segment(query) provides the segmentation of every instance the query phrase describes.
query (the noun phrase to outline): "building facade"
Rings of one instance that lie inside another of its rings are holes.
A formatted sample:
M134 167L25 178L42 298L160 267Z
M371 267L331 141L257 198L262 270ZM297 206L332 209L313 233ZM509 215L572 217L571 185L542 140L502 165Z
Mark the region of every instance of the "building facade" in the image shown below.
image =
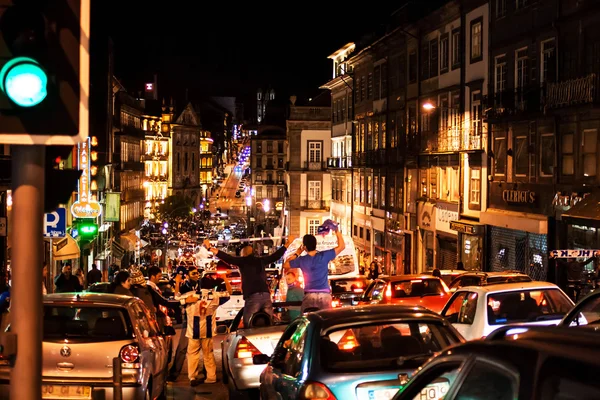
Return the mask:
M331 114L330 99L324 96L320 96L304 104L298 102L293 95L286 129L287 153L287 168L286 185L289 190L287 223L287 233L297 236L307 234L317 235L317 230L324 220L330 218L330 203L332 196L331 176L327 167L327 160L331 155ZM290 149L300 149L294 152Z

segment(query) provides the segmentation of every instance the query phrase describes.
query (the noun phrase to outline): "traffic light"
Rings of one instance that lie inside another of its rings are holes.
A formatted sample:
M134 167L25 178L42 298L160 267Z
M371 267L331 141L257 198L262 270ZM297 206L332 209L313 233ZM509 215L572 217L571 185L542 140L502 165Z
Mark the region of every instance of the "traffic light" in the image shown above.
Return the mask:
M68 203L72 195L77 189L77 184L82 171L73 169L64 169L64 161L68 160L73 151L74 146L46 146L45 190L44 205L45 212L53 212L59 205Z
M73 145L88 137L89 53L89 26L90 0L0 0L0 142L11 144L68 144Z
M79 235L82 240L92 240L97 236L98 232L98 226L95 219L77 219L74 225L75 225Z

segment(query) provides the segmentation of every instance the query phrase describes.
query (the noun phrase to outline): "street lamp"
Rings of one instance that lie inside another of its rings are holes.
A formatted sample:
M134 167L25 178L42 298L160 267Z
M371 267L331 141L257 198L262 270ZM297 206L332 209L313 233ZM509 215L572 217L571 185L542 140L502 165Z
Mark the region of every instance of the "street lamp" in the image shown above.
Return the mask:
M435 105L430 102L427 102L422 105L423 110L430 111L436 108Z
M270 210L270 203L269 199L265 199L263 203L263 209L265 213L268 213Z

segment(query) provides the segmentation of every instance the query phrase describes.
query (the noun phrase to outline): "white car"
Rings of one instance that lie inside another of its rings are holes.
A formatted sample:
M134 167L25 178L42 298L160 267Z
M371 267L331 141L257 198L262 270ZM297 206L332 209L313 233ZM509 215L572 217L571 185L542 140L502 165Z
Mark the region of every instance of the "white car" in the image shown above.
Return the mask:
M239 294L240 295L231 295L229 299L223 304L218 307L215 313L215 317L217 325L229 325L243 307L244 303L243 295Z
M574 305L570 298L557 286L551 283L534 281L483 286L473 286L461 287L455 292L442 310L441 315L447 318L460 333L468 340L482 339L495 330L506 325L556 325Z

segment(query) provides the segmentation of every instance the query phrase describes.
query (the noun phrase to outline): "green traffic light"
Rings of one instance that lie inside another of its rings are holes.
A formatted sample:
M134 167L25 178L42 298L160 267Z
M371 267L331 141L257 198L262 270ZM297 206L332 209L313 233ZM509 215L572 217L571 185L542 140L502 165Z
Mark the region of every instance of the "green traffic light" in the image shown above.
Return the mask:
M47 85L48 79L46 74L38 62L30 58L24 57L19 57L13 59L6 63L0 71L0 89L17 105L23 107L31 107L39 104L47 97Z

